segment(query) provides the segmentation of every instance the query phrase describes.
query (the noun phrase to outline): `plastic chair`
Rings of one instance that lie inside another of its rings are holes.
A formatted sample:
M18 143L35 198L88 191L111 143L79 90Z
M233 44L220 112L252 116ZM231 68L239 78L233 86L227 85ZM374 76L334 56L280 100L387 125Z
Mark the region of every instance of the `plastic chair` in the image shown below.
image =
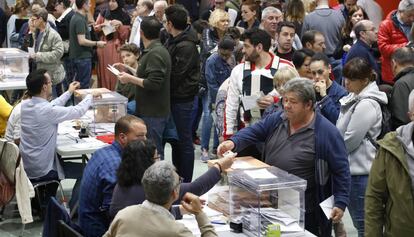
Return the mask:
M58 234L60 234L60 230L59 221L62 221L72 229L76 231L79 235L73 235L74 236L83 236L79 234L81 232L79 227L74 223L72 222L66 207L59 203L55 197L51 197L48 204L45 219L43 225L43 231L42 236L45 237L50 237L63 236Z

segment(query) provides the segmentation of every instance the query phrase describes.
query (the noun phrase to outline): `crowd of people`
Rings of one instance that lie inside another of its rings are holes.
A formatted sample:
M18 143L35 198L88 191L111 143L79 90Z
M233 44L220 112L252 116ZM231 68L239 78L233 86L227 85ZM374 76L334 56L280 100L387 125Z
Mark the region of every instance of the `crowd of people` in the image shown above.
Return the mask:
M344 0L336 6L329 6L327 0L214 0L198 15L197 1L137 0L96 0L93 12L89 0L17 0L13 7L0 8L0 44L9 48L18 48L29 53L30 75L26 78L27 92L16 90L7 99L0 97L0 133L7 139L18 144L27 177L33 182L71 178L77 179L69 206L79 205L78 211L80 228L86 237L124 235L149 236L190 236L191 231L174 221L187 213L195 214L202 236L218 236L201 207L203 201L197 196L208 192L221 178L221 173L233 165L234 157L219 158L227 151L237 152L239 156L252 156L272 166L278 167L307 181L305 196L305 229L318 236L347 236L342 218L347 207L359 236L410 236L414 234L414 150L413 146L414 102L414 0L401 0L395 10L384 16L380 5L373 0ZM83 169L80 164L60 160L55 151L58 123L83 116L99 93L88 95L76 106L66 106L74 91L93 87L106 88L128 98L128 114L116 122L113 144L96 151ZM215 158L214 165L193 181L195 149L199 149L203 163ZM328 220L318 204L333 194L335 201ZM55 195L57 186L53 183L43 188L44 198ZM164 145L171 144L172 165L164 160ZM109 64L121 72L117 75L107 69ZM33 206L42 214L44 205Z

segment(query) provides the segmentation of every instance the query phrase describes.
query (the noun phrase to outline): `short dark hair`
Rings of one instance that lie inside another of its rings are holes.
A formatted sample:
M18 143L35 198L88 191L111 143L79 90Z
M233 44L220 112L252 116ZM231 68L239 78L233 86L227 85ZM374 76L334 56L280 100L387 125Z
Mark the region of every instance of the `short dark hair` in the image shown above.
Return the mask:
M261 29L256 28L252 28L245 31L242 36L242 41L248 39L252 45L257 46L258 44L262 44L264 52L265 51L269 51L271 44L271 38L269 34L265 31Z
M329 65L329 58L323 53L315 53L312 57L311 59L311 63L317 61L322 61L326 67L329 67L330 63Z
M118 119L118 120L115 125L115 137L117 137L122 133L126 134L127 133L130 131L131 124L135 122L144 124L145 126L145 122L142 119L137 117L133 115L126 115Z
M130 43L122 45L119 49L119 51L125 51L130 52L137 56L140 54L140 50L138 46L136 44L132 43Z
M163 27L161 23L153 16L146 16L148 17L143 17L142 20L140 27L145 37L150 40L158 39L160 34L161 28Z
M44 75L48 72L47 71L46 69L37 69L29 74L26 78L26 84L29 96L34 96L40 94L42 90L43 85L47 83L47 77Z
M209 24L208 22L204 20L199 19L195 21L192 24L192 26L198 34L203 34L201 33L205 30L203 29L209 28Z
M129 187L135 184L141 184L141 180L146 169L151 166L154 162L154 158L156 147L154 143L150 140L145 140L141 141L137 140L128 143L122 153L122 160L117 171L118 184L122 187Z
M343 77L352 80L362 80L369 79L369 81L373 81L376 79L376 75L373 70L371 66L365 59L358 57L356 57L347 62L344 66L343 71Z
M239 29L236 27L229 27L226 33L226 35L227 35L234 39L235 40L239 40L241 38L241 34Z
M81 9L84 4L90 0L76 0L76 2L75 3L77 8L80 9Z
M295 25L291 22L287 21L282 21L280 22L279 22L277 26L277 31L275 31L279 34L282 30L283 27L287 27L292 28L295 30L296 33Z
M178 4L174 4L165 9L165 13L167 21L170 21L175 29L180 30L184 30L187 28L188 24L188 13L187 11L182 5Z
M407 47L403 47L395 50L393 54L391 55L391 59L395 61L398 65L405 66L414 66L414 49L412 48Z
M58 4L62 3L65 8L69 8L71 4L71 1L69 0L57 0L56 3L57 4Z
M295 51L292 57L292 61L294 65L297 69L301 67L303 64L306 58L308 57L312 58L314 55L315 54L314 51L311 50L306 48L302 48L302 49Z
M308 43L314 44L315 40L316 33L317 34L321 34L322 36L322 33L316 30L310 30L303 33L301 41L303 46L304 48L307 42Z
M44 22L47 22L48 17L48 13L46 9L44 8L40 8L33 12L33 16L37 18L41 18Z

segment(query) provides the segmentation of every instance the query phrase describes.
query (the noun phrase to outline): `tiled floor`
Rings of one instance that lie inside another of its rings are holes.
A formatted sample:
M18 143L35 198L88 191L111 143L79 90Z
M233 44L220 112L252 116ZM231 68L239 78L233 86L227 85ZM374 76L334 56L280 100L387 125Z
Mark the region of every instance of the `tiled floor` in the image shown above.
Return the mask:
M5 216L5 220L0 223L0 237L13 237L20 236L21 230L21 225L18 213L14 210L16 205L10 205L6 207ZM34 221L36 222L30 224L25 227L24 236L29 237L38 237L42 236L42 222L38 220ZM200 154L200 147L196 145L195 156L194 178L199 176L207 170L207 165L199 160ZM346 228L348 237L356 237L357 235L356 230L353 228L351 219L347 211L344 219L344 223ZM62 184L65 190L65 193L70 193L70 190L74 183L74 180L66 180L62 182ZM166 159L171 161L171 147L167 144L165 151Z

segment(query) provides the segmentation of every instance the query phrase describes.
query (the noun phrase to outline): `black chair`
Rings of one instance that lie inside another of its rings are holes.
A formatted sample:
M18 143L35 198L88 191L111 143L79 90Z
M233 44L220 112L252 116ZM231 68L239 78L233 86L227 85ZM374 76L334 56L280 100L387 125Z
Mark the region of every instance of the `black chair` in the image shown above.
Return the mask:
M62 220L59 220L58 223L58 233L57 237L83 237L83 235L82 235L73 228L67 224Z

